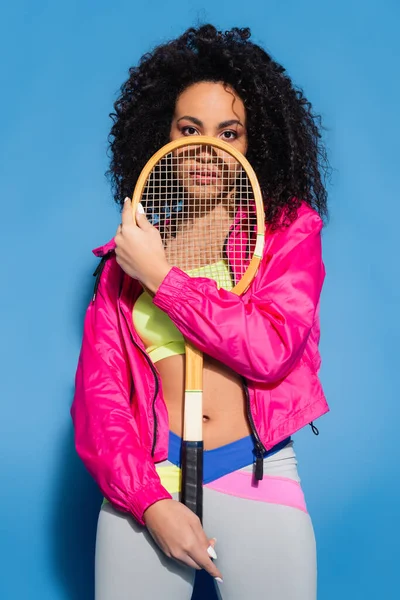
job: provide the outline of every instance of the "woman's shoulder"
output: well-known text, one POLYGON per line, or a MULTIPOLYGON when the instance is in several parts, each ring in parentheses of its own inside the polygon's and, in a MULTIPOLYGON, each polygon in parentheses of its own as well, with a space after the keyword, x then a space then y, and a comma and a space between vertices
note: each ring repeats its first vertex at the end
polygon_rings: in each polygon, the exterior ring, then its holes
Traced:
POLYGON ((296 217, 288 223, 284 223, 280 226, 272 230, 267 226, 265 240, 265 254, 268 259, 269 264, 274 257, 274 263, 280 263, 281 260, 286 261, 289 256, 292 263, 295 256, 299 257, 312 254, 316 257, 321 256, 322 250, 321 237, 321 233, 324 223, 318 212, 311 207, 308 203, 302 202, 297 210, 296 217))
POLYGON ((279 226, 272 229, 266 226, 266 237, 269 238, 273 245, 290 244, 294 241, 299 241, 311 235, 319 234, 323 227, 324 223, 318 212, 311 207, 307 202, 302 201, 296 212, 296 216, 288 222, 282 216, 282 221, 279 226))
POLYGON ((323 228, 324 224, 323 220, 316 210, 310 206, 307 202, 303 201, 302 202, 297 212, 297 219, 294 220, 294 225, 297 221, 301 226, 305 226, 311 231, 317 230, 319 231, 323 228))
POLYGON ((323 220, 316 210, 311 207, 306 201, 301 201, 296 211, 296 214, 294 218, 292 217, 289 222, 285 221, 285 217, 282 217, 282 221, 281 226, 277 230, 283 233, 290 233, 299 229, 310 232, 316 230, 321 230, 323 226, 323 220))

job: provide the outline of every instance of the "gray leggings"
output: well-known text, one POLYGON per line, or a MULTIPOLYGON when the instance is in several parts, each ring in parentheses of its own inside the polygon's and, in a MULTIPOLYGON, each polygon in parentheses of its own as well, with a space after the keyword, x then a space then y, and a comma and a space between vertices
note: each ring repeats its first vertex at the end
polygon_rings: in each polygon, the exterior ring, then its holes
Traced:
MULTIPOLYGON (((316 548, 312 522, 307 512, 296 507, 269 501, 260 501, 230 495, 204 487, 204 514, 203 525, 207 536, 217 538, 216 550, 218 557, 216 563, 223 575, 225 581, 217 586, 221 597, 225 600, 244 600, 249 597, 264 600, 316 600, 316 548)), ((95 571, 95 600, 191 600, 195 571, 165 556, 154 542, 146 529, 138 525, 134 519, 115 510, 110 504, 105 504, 100 511, 97 533, 95 571)), ((274 478, 275 483, 291 480, 300 483, 297 471, 297 461, 292 443, 264 460, 264 478, 274 478)), ((251 466, 240 471, 249 472, 251 466)))

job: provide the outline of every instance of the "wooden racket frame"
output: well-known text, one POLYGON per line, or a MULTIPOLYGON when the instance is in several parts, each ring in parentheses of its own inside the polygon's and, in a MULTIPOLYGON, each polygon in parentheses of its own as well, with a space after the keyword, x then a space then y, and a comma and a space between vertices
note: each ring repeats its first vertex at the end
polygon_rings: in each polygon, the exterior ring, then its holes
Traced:
MULTIPOLYGON (((184 444, 192 445, 192 461, 197 461, 194 471, 194 477, 201 478, 201 484, 197 481, 185 482, 185 465, 182 463, 182 501, 202 519, 202 441, 203 437, 202 426, 203 419, 202 400, 203 374, 203 353, 185 339, 185 352, 186 356, 185 377, 184 420, 183 436, 184 444)), ((184 146, 208 145, 226 152, 234 158, 241 164, 249 179, 253 190, 257 219, 257 239, 254 254, 245 272, 240 280, 231 291, 239 296, 247 290, 256 273, 262 258, 264 245, 265 225, 263 201, 259 184, 255 172, 244 155, 230 144, 217 138, 206 136, 186 136, 168 143, 161 148, 148 160, 137 181, 132 198, 132 208, 134 217, 149 175, 157 163, 166 155, 184 146)))

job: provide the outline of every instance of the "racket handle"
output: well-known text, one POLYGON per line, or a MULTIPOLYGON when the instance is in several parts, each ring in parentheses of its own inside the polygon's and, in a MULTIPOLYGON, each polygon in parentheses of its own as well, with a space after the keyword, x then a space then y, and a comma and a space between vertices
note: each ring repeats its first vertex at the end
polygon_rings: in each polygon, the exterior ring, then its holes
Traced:
POLYGON ((198 516, 201 522, 203 515, 203 441, 189 441, 183 440, 182 447, 181 465, 182 469, 182 482, 181 501, 198 516))

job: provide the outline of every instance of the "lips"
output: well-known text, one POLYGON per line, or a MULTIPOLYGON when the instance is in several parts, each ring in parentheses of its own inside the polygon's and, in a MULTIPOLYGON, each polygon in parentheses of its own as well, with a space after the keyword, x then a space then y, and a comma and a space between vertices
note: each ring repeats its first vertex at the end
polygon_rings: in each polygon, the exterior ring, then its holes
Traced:
POLYGON ((195 176, 213 177, 217 177, 218 173, 215 171, 204 169, 193 169, 189 171, 190 175, 195 176))
POLYGON ((195 182, 201 184, 209 184, 214 183, 221 177, 219 172, 207 169, 191 169, 188 173, 190 178, 194 179, 195 182))

